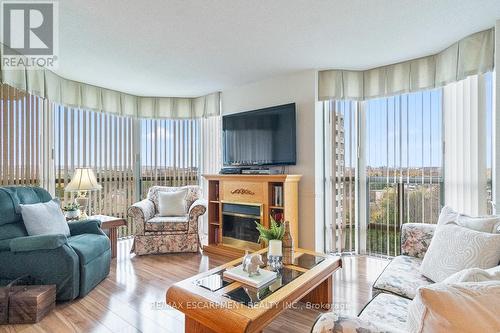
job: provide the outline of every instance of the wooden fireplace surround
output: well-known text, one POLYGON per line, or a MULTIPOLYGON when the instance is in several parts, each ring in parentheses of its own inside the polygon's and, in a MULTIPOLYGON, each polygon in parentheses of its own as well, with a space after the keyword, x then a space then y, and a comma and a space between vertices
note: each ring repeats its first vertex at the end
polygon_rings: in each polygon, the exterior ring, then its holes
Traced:
MULTIPOLYGON (((227 203, 240 204, 261 205, 262 209, 261 223, 265 226, 269 228, 270 219, 270 215, 281 214, 284 220, 290 221, 291 234, 295 241, 295 246, 298 247, 298 186, 302 175, 294 175, 281 174, 277 175, 202 175, 208 182, 208 220, 209 224, 208 233, 208 244, 203 247, 204 251, 211 253, 215 253, 233 257, 238 257, 244 254, 244 249, 232 244, 225 244, 222 235, 223 220, 222 215, 222 204, 227 203), (282 205, 278 206, 274 204, 274 193, 276 186, 282 186, 283 192, 282 205)), ((264 247, 263 243, 260 247, 264 247)))

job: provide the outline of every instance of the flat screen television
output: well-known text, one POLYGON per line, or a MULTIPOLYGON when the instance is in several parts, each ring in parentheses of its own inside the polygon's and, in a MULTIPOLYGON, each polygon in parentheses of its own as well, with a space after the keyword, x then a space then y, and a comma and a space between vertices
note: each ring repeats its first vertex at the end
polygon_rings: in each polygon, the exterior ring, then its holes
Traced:
POLYGON ((223 144, 224 166, 261 166, 284 165, 296 165, 296 110, 295 103, 288 104, 223 116, 223 144))

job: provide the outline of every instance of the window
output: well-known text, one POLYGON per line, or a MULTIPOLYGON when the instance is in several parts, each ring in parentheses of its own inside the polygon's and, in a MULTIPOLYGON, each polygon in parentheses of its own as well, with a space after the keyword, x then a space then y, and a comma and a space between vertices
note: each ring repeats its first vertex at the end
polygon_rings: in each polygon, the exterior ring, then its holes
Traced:
POLYGON ((366 102, 366 153, 365 157, 366 169, 367 205, 366 252, 371 254, 398 255, 400 246, 399 235, 401 224, 410 222, 423 223, 436 223, 441 207, 443 186, 442 167, 442 90, 434 90, 370 100, 366 102))
POLYGON ((365 102, 345 101, 330 101, 324 103, 325 117, 325 188, 326 236, 327 250, 334 252, 357 252, 389 256, 398 255, 400 246, 399 235, 401 224, 410 222, 427 223, 436 223, 441 207, 443 194, 442 160, 442 93, 440 89, 370 100, 365 102))
POLYGON ((9 185, 42 185, 46 179, 42 167, 47 162, 46 155, 46 140, 47 138, 44 125, 45 113, 42 99, 25 93, 3 84, 1 85, 0 114, 0 183, 2 186, 9 185))
MULTIPOLYGON (((56 196, 67 202, 72 200, 75 194, 64 191, 77 167, 92 167, 103 190, 89 194, 91 212, 126 218, 128 207, 135 202, 135 185, 133 169, 134 154, 133 145, 133 118, 55 105, 54 106, 54 151, 56 196)), ((120 236, 131 234, 133 226, 129 224, 126 228, 119 229, 120 236)))
POLYGON ((193 184, 198 184, 200 139, 199 126, 200 119, 184 119, 180 120, 166 119, 141 119, 141 161, 142 197, 145 197, 150 187, 154 185, 171 186, 181 186, 193 184))
POLYGON ((326 237, 328 251, 335 252, 354 252, 356 248, 356 209, 355 205, 356 189, 355 175, 357 160, 357 136, 356 123, 358 103, 353 101, 331 101, 325 103, 325 168, 325 199, 326 237))

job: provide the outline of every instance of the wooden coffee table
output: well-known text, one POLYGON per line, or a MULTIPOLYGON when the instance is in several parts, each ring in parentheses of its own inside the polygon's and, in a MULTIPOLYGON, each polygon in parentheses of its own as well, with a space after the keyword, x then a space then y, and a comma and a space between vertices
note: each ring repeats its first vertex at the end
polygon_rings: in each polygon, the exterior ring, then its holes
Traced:
MULTIPOLYGON (((185 314, 185 332, 202 332, 206 333, 221 332, 260 332, 276 317, 286 309, 292 307, 297 301, 307 302, 315 304, 315 308, 329 309, 333 301, 333 283, 332 274, 343 265, 340 257, 329 256, 302 249, 296 249, 294 265, 286 265, 279 280, 267 287, 257 290, 222 277, 222 273, 225 269, 241 264, 242 258, 233 261, 175 284, 167 290, 166 300, 169 305, 185 314)), ((265 258, 267 249, 263 249, 255 253, 261 253, 265 258)))
POLYGON ((112 258, 116 258, 117 254, 117 228, 121 226, 126 226, 127 222, 125 219, 117 217, 102 215, 94 215, 87 218, 88 219, 95 219, 101 221, 101 229, 108 230, 110 231, 108 236, 111 244, 111 248, 112 258))

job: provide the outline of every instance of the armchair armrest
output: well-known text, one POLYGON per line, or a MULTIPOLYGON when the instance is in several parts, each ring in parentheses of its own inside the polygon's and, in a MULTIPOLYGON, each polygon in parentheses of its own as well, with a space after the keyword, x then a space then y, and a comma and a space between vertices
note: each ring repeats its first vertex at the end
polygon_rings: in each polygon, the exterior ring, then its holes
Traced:
POLYGON ((208 202, 204 199, 197 199, 197 200, 193 202, 189 209, 189 215, 191 216, 195 216, 197 217, 202 215, 206 212, 208 204, 208 202))
POLYGON ((68 224, 70 231, 71 236, 73 236, 83 234, 95 234, 104 235, 104 234, 100 227, 102 223, 98 220, 83 220, 85 221, 72 222, 68 223, 68 224))
POLYGON ((401 254, 415 257, 419 258, 423 258, 429 246, 433 236, 436 228, 436 224, 412 223, 407 223, 402 225, 401 230, 401 254))
POLYGON ((149 220, 155 216, 156 210, 153 202, 147 198, 143 200, 133 204, 132 206, 128 208, 128 216, 132 218, 135 228, 135 235, 144 235, 144 224, 149 220))
POLYGON ((202 199, 197 199, 197 200, 193 202, 189 209, 189 222, 188 233, 198 233, 198 223, 199 217, 203 215, 206 212, 208 204, 206 200, 202 199))
POLYGON ((15 252, 22 252, 42 250, 50 250, 58 248, 62 246, 67 243, 67 239, 65 235, 59 234, 54 234, 52 235, 42 235, 21 237, 10 240, 10 251, 15 252))

